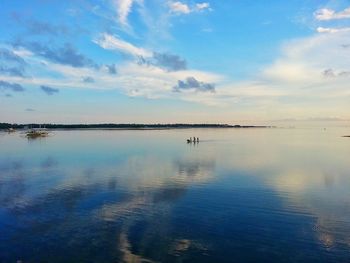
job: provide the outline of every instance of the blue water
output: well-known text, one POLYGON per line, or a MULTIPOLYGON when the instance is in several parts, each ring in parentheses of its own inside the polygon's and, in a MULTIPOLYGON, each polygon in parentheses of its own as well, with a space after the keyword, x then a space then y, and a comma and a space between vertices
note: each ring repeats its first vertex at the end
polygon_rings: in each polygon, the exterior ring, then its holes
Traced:
POLYGON ((0 133, 0 262, 242 262, 350 262, 350 139, 341 136, 350 133, 349 129, 313 129, 196 129, 140 131, 115 130, 89 131, 54 131, 49 137, 29 140, 19 132, 12 134, 0 133), (202 140, 196 145, 185 143, 185 138, 197 136, 202 140))

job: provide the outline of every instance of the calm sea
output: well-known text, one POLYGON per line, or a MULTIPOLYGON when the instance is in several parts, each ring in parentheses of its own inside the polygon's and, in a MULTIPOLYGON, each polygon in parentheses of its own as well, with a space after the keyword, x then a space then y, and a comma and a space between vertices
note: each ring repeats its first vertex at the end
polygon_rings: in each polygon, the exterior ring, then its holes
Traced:
POLYGON ((350 133, 350 129, 313 129, 203 129, 132 131, 128 130, 68 131, 55 131, 47 138, 29 140, 20 132, 9 134, 0 132, 0 262, 224 262, 350 262, 350 138, 340 137, 350 133), (194 135, 202 140, 196 144, 187 144, 185 140, 194 135))

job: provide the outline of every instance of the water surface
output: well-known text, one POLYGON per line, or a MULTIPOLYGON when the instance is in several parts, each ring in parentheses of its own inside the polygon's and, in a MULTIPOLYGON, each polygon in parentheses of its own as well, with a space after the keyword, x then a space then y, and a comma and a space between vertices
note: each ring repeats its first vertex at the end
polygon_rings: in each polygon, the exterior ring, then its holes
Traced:
POLYGON ((200 129, 133 131, 122 130, 82 131, 54 131, 50 137, 33 140, 29 140, 19 133, 9 134, 0 132, 0 262, 121 262, 350 262, 350 138, 342 138, 350 129, 314 129, 200 129), (185 144, 185 138, 197 136, 202 140, 197 144, 185 144))

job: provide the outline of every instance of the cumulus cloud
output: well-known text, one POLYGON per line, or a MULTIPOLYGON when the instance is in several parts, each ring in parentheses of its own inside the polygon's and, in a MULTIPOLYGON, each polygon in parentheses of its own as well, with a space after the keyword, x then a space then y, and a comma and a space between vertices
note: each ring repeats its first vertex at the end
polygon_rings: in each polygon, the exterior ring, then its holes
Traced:
POLYGON ((95 82, 94 78, 93 78, 89 76, 85 76, 87 77, 83 77, 82 81, 85 83, 94 83, 95 82))
POLYGON ((314 14, 314 17, 318 20, 323 21, 339 19, 345 19, 350 18, 350 7, 338 12, 334 11, 336 10, 325 8, 317 10, 314 14))
POLYGON ((188 90, 203 92, 215 92, 215 85, 210 83, 207 83, 199 81, 193 77, 188 77, 184 80, 178 80, 178 81, 177 85, 173 87, 173 91, 176 92, 180 92, 188 90))
POLYGON ((0 80, 0 90, 10 90, 14 92, 22 92, 26 90, 20 85, 21 84, 7 82, 7 81, 0 80))
POLYGON ((170 2, 169 5, 171 11, 175 13, 182 14, 189 14, 191 11, 190 7, 186 4, 181 2, 170 2))
POLYGON ((210 5, 208 2, 198 3, 191 7, 185 3, 178 1, 174 2, 170 2, 169 4, 169 7, 171 12, 177 14, 189 14, 195 12, 207 10, 211 10, 210 5))
POLYGON ((152 57, 148 59, 146 59, 142 57, 140 57, 138 63, 141 64, 151 65, 159 67, 164 69, 168 71, 173 71, 186 70, 187 68, 187 64, 186 60, 181 58, 180 56, 171 54, 169 53, 164 53, 154 52, 152 57))
POLYGON ((20 46, 25 48, 32 52, 36 55, 43 57, 53 62, 65 65, 69 65, 73 67, 96 67, 96 65, 93 61, 77 51, 71 44, 67 43, 62 47, 58 48, 50 48, 50 45, 44 45, 38 42, 22 42, 20 41, 13 44, 15 47, 20 46))
POLYGON ((43 85, 39 87, 41 88, 40 89, 48 95, 50 96, 55 94, 59 92, 59 89, 50 87, 48 86, 43 85))
POLYGON ((24 77, 25 67, 26 63, 23 58, 22 58, 13 52, 13 51, 3 48, 1 49, 0 50, 0 73, 3 73, 7 75, 24 77))
POLYGON ((154 52, 153 55, 154 60, 156 61, 156 65, 158 65, 167 69, 170 71, 184 70, 187 68, 187 64, 185 60, 178 56, 167 53, 162 53, 154 52))
MULTIPOLYGON (((243 105, 242 107, 249 107, 249 112, 256 117, 261 111, 279 118, 287 114, 291 114, 297 118, 304 116, 302 110, 307 105, 310 116, 328 116, 333 115, 343 117, 336 112, 348 112, 348 106, 343 103, 350 95, 346 73, 350 68, 350 57, 349 49, 342 46, 348 44, 350 32, 340 32, 333 34, 316 34, 311 37, 292 40, 283 45, 280 55, 273 63, 262 68, 252 80, 236 82, 215 74, 193 70, 185 70, 173 71, 167 70, 163 67, 154 65, 146 66, 139 65, 133 61, 125 62, 118 66, 118 74, 114 75, 109 73, 105 65, 98 72, 92 68, 74 68, 53 63, 47 63, 46 68, 66 77, 62 80, 43 78, 24 79, 17 83, 56 86, 74 88, 80 87, 102 89, 118 89, 123 93, 129 96, 140 96, 153 99, 166 98, 170 97, 191 102, 218 106, 243 105), (93 76, 97 85, 87 85, 82 82, 82 76, 93 76), (326 78, 321 73, 326 69, 332 69, 334 74, 340 77, 326 78), (310 104, 315 101, 324 102, 333 107, 322 107, 310 104), (278 114, 274 109, 279 108, 278 114), (188 81, 187 76, 192 76, 188 81)), ((153 52, 146 51, 151 55, 144 59, 156 64, 153 52)))
MULTIPOLYGON (((213 73, 195 70, 188 70, 170 71, 158 66, 146 66, 137 64, 134 60, 122 63, 118 68, 118 74, 110 74, 107 69, 105 64, 99 68, 73 68, 69 66, 55 63, 48 61, 42 65, 38 59, 38 66, 45 67, 45 71, 54 76, 58 75, 63 77, 59 78, 46 76, 35 76, 31 78, 24 78, 18 79, 18 83, 25 85, 31 85, 67 88, 111 89, 117 89, 128 96, 135 97, 142 97, 150 99, 155 99, 173 97, 182 100, 189 100, 191 96, 196 98, 191 100, 193 102, 213 105, 213 94, 209 92, 194 92, 194 90, 188 90, 188 92, 180 92, 174 93, 173 88, 178 82, 178 80, 184 80, 187 76, 191 76, 204 83, 217 83, 222 80, 222 76, 213 73), (96 85, 87 85, 82 81, 85 76, 90 76, 94 78, 96 85)), ((37 60, 30 58, 30 62, 37 60)))
POLYGON ((104 49, 111 50, 117 50, 123 53, 134 56, 139 57, 148 57, 153 56, 151 52, 145 49, 137 47, 132 44, 121 39, 115 36, 105 33, 101 34, 99 38, 94 40, 94 44, 95 43, 104 49))
MULTIPOLYGON (((208 72, 195 70, 169 71, 163 69, 159 67, 139 65, 133 61, 122 63, 118 68, 118 74, 111 74, 104 68, 100 68, 97 73, 96 70, 88 68, 72 68, 67 66, 51 63, 45 65, 47 71, 64 76, 64 79, 38 77, 31 79, 21 79, 20 83, 34 85, 47 85, 52 87, 73 88, 110 89, 117 89, 124 94, 133 97, 142 97, 150 99, 156 99, 176 96, 181 101, 185 96, 187 100, 192 93, 196 98, 196 103, 206 103, 199 99, 206 93, 204 92, 197 93, 192 91, 180 93, 173 93, 173 87, 177 84, 178 80, 186 79, 187 76, 192 76, 197 79, 207 83, 217 83, 222 80, 222 76, 208 72), (95 85, 86 85, 82 80, 82 76, 92 76, 95 80, 95 85)), ((207 92, 209 96, 213 96, 211 92, 207 92)))

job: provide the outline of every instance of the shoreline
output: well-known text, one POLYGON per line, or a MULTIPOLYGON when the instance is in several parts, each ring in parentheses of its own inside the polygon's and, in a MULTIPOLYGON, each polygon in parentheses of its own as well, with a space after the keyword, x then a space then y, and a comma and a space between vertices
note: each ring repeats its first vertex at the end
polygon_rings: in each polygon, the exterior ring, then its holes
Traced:
POLYGON ((275 126, 251 125, 239 125, 217 124, 20 124, 0 123, 0 130, 7 130, 9 129, 22 130, 30 128, 44 128, 50 130, 159 130, 182 129, 229 129, 264 128, 275 128, 275 126))

